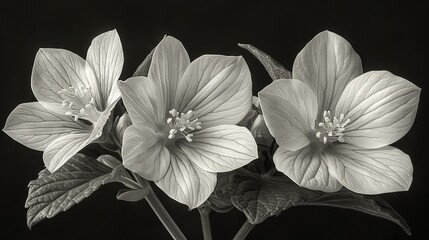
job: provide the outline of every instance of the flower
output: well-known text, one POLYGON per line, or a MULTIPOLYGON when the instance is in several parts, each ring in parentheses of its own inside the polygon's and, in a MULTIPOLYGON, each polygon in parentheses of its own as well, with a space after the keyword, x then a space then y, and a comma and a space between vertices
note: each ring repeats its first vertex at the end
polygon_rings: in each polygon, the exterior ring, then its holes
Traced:
POLYGON ((259 145, 267 147, 271 147, 272 143, 273 143, 274 139, 271 135, 265 123, 260 106, 260 102, 257 96, 253 96, 252 101, 253 103, 252 107, 246 115, 238 124, 239 126, 243 126, 248 128, 259 145))
POLYGON ((420 88, 410 82, 387 71, 374 71, 363 73, 361 60, 347 41, 335 33, 325 31, 313 38, 296 57, 293 68, 293 79, 275 81, 260 92, 259 95, 267 126, 279 145, 274 157, 276 168, 288 176, 297 184, 307 188, 329 192, 338 191, 343 186, 355 192, 365 194, 375 194, 408 190, 411 184, 413 168, 410 157, 397 148, 388 146, 402 137, 410 130, 415 118, 419 100, 420 88))
POLYGON ((12 111, 7 120, 3 131, 15 140, 32 149, 44 151, 43 158, 46 168, 53 173, 79 151, 102 135, 103 128, 109 118, 110 112, 120 98, 120 94, 117 84, 123 65, 123 53, 119 35, 114 30, 102 34, 94 38, 88 50, 86 61, 79 56, 67 50, 44 48, 37 52, 32 72, 31 84, 33 92, 38 102, 22 103, 12 111))
POLYGON ((148 77, 134 77, 119 83, 119 89, 133 124, 124 131, 122 153, 125 167, 144 178, 155 182, 167 195, 192 209, 202 204, 213 191, 217 180, 216 173, 234 170, 257 158, 257 147, 251 133, 245 128, 234 125, 240 121, 250 109, 252 103, 251 82, 250 72, 243 58, 217 55, 203 55, 190 63, 188 55, 181 42, 167 35, 159 44, 154 51, 148 77))

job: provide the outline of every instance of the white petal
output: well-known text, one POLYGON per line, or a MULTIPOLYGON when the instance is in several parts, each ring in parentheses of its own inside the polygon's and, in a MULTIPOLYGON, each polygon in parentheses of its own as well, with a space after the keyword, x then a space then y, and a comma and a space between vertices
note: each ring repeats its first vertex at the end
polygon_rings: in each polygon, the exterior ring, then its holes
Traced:
POLYGON ((121 93, 118 86, 119 81, 115 81, 112 86, 111 91, 107 100, 107 106, 111 105, 111 104, 121 98, 121 93))
POLYGON ((255 139, 257 143, 258 144, 269 147, 271 146, 274 140, 273 136, 271 135, 267 126, 264 118, 262 115, 258 114, 254 120, 254 121, 252 125, 249 129, 255 139))
POLYGON ((161 123, 166 123, 165 116, 168 111, 164 107, 161 92, 157 85, 152 80, 145 77, 140 76, 130 78, 125 81, 119 81, 118 85, 121 92, 124 104, 133 122, 137 127, 150 125, 154 129, 161 123))
POLYGON ((112 110, 116 104, 119 99, 114 102, 103 111, 97 121, 92 125, 90 129, 82 130, 76 133, 66 135, 59 137, 49 144, 45 150, 43 155, 43 159, 46 167, 49 171, 53 172, 58 169, 72 157, 86 146, 91 143, 102 135, 104 126, 109 119, 112 110))
POLYGON ((412 126, 415 118, 418 106, 420 93, 420 88, 405 79, 394 75, 386 71, 373 71, 364 74, 358 77, 348 84, 335 110, 337 114, 344 113, 346 118, 352 120, 346 127, 344 134, 344 138, 346 142, 363 148, 379 148, 390 144, 398 140, 406 134, 412 126))
POLYGON ((47 110, 38 102, 19 104, 10 114, 7 119, 3 131, 15 140, 29 148, 42 151, 53 141, 58 138, 65 135, 83 132, 89 132, 93 131, 91 126, 80 121, 76 122, 72 117, 53 113, 47 110))
POLYGON ((333 147, 330 152, 330 158, 327 162, 330 172, 347 188, 355 192, 363 194, 377 194, 400 191, 404 191, 408 190, 411 184, 412 180, 413 167, 409 156, 398 149, 390 146, 377 149, 363 149, 347 144, 338 144, 333 147))
POLYGON ((324 31, 315 36, 303 49, 296 57, 293 67, 293 78, 302 80, 311 86, 315 91, 317 96, 319 107, 319 118, 324 110, 328 110, 333 111, 340 96, 349 81, 363 73, 361 60, 359 56, 353 49, 349 42, 340 36, 334 33, 328 31, 324 31))
POLYGON ((111 30, 113 31, 106 32, 94 38, 88 50, 86 59, 88 63, 92 68, 98 81, 98 84, 100 87, 101 100, 104 105, 103 107, 107 107, 108 103, 108 99, 112 91, 113 86, 119 78, 123 67, 124 57, 123 53, 122 46, 119 36, 116 30, 111 30))
POLYGON ((172 109, 172 103, 174 99, 179 80, 190 63, 189 57, 184 47, 180 41, 170 36, 166 36, 157 46, 153 54, 151 64, 149 69, 148 78, 154 81, 159 87, 160 91, 160 97, 164 99, 165 108, 172 109))
POLYGON ((314 92, 304 83, 298 80, 292 79, 285 80, 281 79, 273 82, 258 93, 264 118, 268 128, 276 140, 279 145, 285 149, 292 150, 297 150, 305 146, 310 143, 308 136, 312 131, 315 122, 317 111, 317 101, 314 92))
POLYGON ((221 125, 194 132, 193 140, 192 142, 180 141, 178 145, 188 157, 190 161, 205 171, 212 172, 222 172, 231 171, 241 167, 247 164, 258 157, 258 152, 256 143, 251 133, 246 128, 233 125, 221 125))
POLYGON ((179 83, 174 102, 174 107, 182 112, 187 112, 189 109, 195 111, 197 117, 200 118, 203 127, 225 124, 237 124, 247 113, 251 107, 252 101, 252 86, 250 72, 246 63, 242 57, 211 55, 203 55, 191 63, 184 74, 179 83))
POLYGON ((170 151, 163 145, 162 141, 152 129, 142 128, 137 129, 135 126, 130 126, 125 131, 123 141, 122 151, 123 163, 126 168, 138 174, 144 178, 152 181, 156 181, 160 179, 165 175, 170 163, 170 151))
POLYGON ((184 154, 179 151, 172 155, 170 167, 164 177, 155 183, 169 196, 175 200, 186 205, 191 209, 193 209, 199 206, 206 201, 213 191, 217 180, 216 173, 211 173, 203 170, 190 162, 184 154))
POLYGON ((46 108, 57 113, 64 114, 66 110, 61 105, 63 98, 59 91, 73 87, 77 88, 79 86, 90 87, 91 94, 94 98, 96 103, 97 109, 101 110, 102 105, 100 101, 100 96, 98 84, 95 76, 91 68, 87 65, 86 61, 77 55, 69 51, 61 49, 40 49, 36 55, 32 73, 31 86, 34 94, 38 101, 46 108))
POLYGON ((95 138, 91 137, 91 131, 83 132, 65 135, 58 138, 53 141, 45 150, 43 155, 43 159, 46 167, 50 172, 54 172, 58 169, 64 164, 73 156, 94 140, 95 138))
POLYGON ((319 190, 327 192, 334 192, 340 190, 343 186, 330 173, 326 161, 326 157, 318 149, 311 145, 308 146, 296 151, 289 151, 282 148, 278 148, 274 155, 273 159, 277 170, 282 172, 300 186, 315 190, 319 190))

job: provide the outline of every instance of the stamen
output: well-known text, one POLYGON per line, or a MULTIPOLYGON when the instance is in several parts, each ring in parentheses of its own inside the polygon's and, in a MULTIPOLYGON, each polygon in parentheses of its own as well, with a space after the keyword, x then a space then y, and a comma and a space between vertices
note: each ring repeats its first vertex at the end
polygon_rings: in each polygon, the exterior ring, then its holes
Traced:
POLYGON ((172 117, 167 119, 167 123, 170 127, 171 128, 169 132, 168 138, 171 139, 175 138, 176 133, 180 133, 188 142, 192 142, 192 139, 193 135, 191 132, 197 129, 201 129, 201 122, 198 121, 198 118, 193 119, 195 115, 195 111, 189 110, 186 114, 177 112, 177 110, 173 109, 168 112, 172 115, 172 117))
POLYGON ((80 85, 76 87, 70 87, 66 89, 63 89, 57 93, 63 98, 61 103, 62 107, 66 108, 65 114, 73 117, 76 122, 80 118, 85 119, 92 122, 92 123, 96 123, 101 113, 97 109, 95 105, 95 99, 91 95, 90 87, 87 86, 80 85))
POLYGON ((323 122, 318 123, 317 126, 319 127, 319 131, 316 132, 316 137, 325 144, 329 142, 336 142, 334 141, 344 142, 344 136, 345 126, 351 122, 350 118, 343 122, 345 116, 342 112, 338 118, 334 116, 332 119, 330 111, 324 111, 323 114, 323 122))

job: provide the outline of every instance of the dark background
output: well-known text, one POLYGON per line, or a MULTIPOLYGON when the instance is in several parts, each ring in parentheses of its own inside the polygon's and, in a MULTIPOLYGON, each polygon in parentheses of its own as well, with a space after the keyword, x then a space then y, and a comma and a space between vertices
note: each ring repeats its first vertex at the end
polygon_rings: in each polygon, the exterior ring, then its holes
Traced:
MULTIPOLYGON (((182 41, 192 59, 206 53, 213 53, 244 56, 251 70, 255 94, 271 81, 263 68, 249 53, 237 47, 237 42, 250 43, 270 54, 287 68, 291 70, 295 56, 313 36, 326 29, 338 33, 349 41, 362 59, 364 70, 388 70, 411 81, 423 89, 416 121, 410 132, 394 145, 410 155, 414 165, 414 180, 409 192, 385 194, 384 198, 407 220, 414 234, 409 238, 398 226, 384 220, 351 211, 318 207, 300 207, 289 209, 278 217, 274 217, 255 227, 247 239, 421 239, 429 232, 427 200, 428 182, 427 138, 428 74, 428 3, 361 2, 327 1, 312 3, 297 0, 288 2, 250 1, 243 2, 223 1, 188 2, 184 1, 140 1, 132 3, 123 0, 94 3, 70 1, 4 1, 0 2, 1 14, 1 65, 0 80, 2 125, 8 115, 18 104, 35 100, 30 88, 30 76, 35 54, 40 47, 65 48, 84 57, 92 38, 103 32, 116 28, 122 40, 125 57, 125 63, 121 78, 125 79, 130 76, 143 59, 165 34, 171 35, 182 41)), ((43 167, 42 153, 28 149, 1 133, 0 206, 1 220, 0 239, 85 239, 169 239, 169 235, 160 223, 146 202, 131 203, 118 201, 114 198, 121 185, 111 184, 102 187, 89 198, 69 210, 39 224, 30 231, 26 226, 26 211, 24 204, 27 194, 27 185, 43 167)), ((198 211, 189 212, 185 206, 177 203, 158 191, 160 197, 188 239, 202 239, 198 211)), ((214 239, 232 239, 245 219, 241 213, 235 210, 225 214, 212 213, 211 218, 214 239)))

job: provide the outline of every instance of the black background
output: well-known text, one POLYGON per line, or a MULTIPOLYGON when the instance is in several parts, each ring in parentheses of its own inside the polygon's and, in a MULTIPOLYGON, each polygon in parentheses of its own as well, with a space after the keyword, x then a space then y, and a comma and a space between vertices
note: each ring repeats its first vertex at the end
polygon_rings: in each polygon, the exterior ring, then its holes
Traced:
MULTIPOLYGON (((326 29, 338 33, 349 41, 362 59, 364 70, 388 70, 411 81, 423 89, 416 121, 410 132, 394 145, 410 155, 414 165, 414 180, 409 192, 385 194, 384 198, 407 220, 414 234, 409 238, 398 226, 384 220, 351 211, 318 207, 300 207, 289 209, 278 217, 274 217, 255 227, 247 239, 422 239, 429 231, 427 202, 428 182, 427 108, 428 70, 428 28, 428 3, 359 2, 337 1, 322 1, 315 3, 296 1, 287 2, 253 1, 240 2, 226 1, 199 1, 194 2, 178 1, 137 1, 133 3, 118 1, 91 2, 63 1, 4 1, 0 2, 1 14, 1 59, 0 86, 2 125, 8 115, 18 104, 35 100, 30 88, 30 76, 35 54, 40 47, 48 47, 68 49, 84 57, 92 38, 101 33, 116 28, 121 38, 125 56, 125 63, 121 79, 129 77, 143 59, 165 34, 171 35, 182 41, 192 59, 206 53, 213 53, 244 56, 252 73, 255 94, 271 81, 263 68, 249 53, 237 47, 237 42, 250 43, 270 54, 290 70, 295 56, 313 36, 326 29)), ((132 203, 117 201, 114 196, 121 187, 118 183, 104 186, 87 199, 71 209, 37 225, 30 231, 26 226, 26 211, 24 204, 27 193, 27 183, 37 177, 37 173, 43 168, 42 153, 28 149, 1 133, 0 194, 1 239, 95 239, 169 239, 169 235, 145 202, 132 203)), ((185 206, 177 203, 158 191, 160 197, 188 239, 202 239, 198 214, 197 210, 189 212, 185 206)), ((212 213, 211 218, 214 239, 231 239, 245 219, 241 213, 235 210, 225 214, 212 213)))

